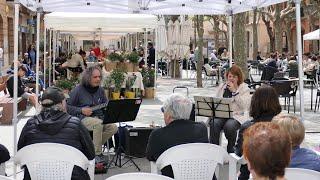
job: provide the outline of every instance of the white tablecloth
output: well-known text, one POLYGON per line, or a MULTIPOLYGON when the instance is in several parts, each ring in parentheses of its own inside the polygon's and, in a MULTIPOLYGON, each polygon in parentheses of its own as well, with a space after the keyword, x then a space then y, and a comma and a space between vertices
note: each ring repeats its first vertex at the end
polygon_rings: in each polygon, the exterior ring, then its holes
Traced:
MULTIPOLYGON (((135 75, 136 77, 135 81, 132 87, 133 88, 139 88, 140 90, 144 90, 143 80, 142 75, 140 72, 127 72, 125 75, 125 80, 123 84, 122 83, 122 88, 125 88, 126 86, 126 81, 129 79, 127 78, 135 75)), ((103 67, 103 79, 102 83, 103 83, 106 77, 110 76, 111 72, 106 71, 103 67)))

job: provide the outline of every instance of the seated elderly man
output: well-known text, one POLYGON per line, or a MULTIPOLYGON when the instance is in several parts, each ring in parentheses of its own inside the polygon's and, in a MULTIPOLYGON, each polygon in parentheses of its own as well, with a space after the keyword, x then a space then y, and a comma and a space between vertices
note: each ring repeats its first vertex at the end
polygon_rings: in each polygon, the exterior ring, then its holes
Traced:
MULTIPOLYGON (((73 147, 81 151, 89 160, 93 160, 95 156, 93 143, 89 134, 89 133, 78 118, 72 116, 67 113, 65 96, 62 90, 58 88, 54 87, 48 87, 44 92, 41 99, 42 110, 39 114, 29 119, 22 131, 18 143, 18 150, 26 146, 37 143, 58 143, 68 145, 73 147)), ((83 180, 91 180, 87 172, 78 166, 74 166, 72 174, 72 179, 83 180)), ((24 180, 30 179, 29 173, 26 167, 25 169, 24 180)))
MULTIPOLYGON (((208 143, 208 138, 207 129, 205 125, 201 123, 189 120, 190 115, 192 108, 192 102, 188 99, 180 95, 173 94, 165 101, 163 106, 161 109, 164 114, 164 119, 166 126, 162 128, 154 130, 150 135, 149 140, 147 147, 147 159, 151 161, 156 161, 161 154, 168 149, 174 146, 182 144, 191 143, 208 143)), ((172 167, 168 166, 161 170, 163 175, 173 177, 172 167)))

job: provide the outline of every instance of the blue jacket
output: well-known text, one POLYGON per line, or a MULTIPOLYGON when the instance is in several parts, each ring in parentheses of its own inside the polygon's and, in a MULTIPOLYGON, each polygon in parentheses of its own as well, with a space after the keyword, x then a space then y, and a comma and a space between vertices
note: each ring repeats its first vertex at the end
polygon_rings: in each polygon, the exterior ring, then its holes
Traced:
POLYGON ((297 148, 293 148, 291 156, 291 161, 289 167, 294 168, 301 168, 313 170, 320 172, 320 156, 313 151, 305 148, 295 147, 297 148))

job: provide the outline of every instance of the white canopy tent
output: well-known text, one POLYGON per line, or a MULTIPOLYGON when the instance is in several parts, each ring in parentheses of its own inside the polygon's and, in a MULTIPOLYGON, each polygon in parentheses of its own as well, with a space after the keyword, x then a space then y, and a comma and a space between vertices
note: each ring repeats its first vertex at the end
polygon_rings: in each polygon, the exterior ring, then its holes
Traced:
MULTIPOLYGON (((46 16, 46 28, 54 28, 57 30, 74 31, 91 31, 95 28, 104 28, 104 31, 109 31, 117 29, 117 32, 121 32, 121 30, 130 27, 124 26, 113 27, 109 29, 107 29, 113 25, 103 20, 104 17, 98 16, 97 19, 99 24, 94 24, 93 18, 82 16, 86 12, 92 13, 93 12, 98 14, 106 12, 110 13, 129 14, 134 17, 138 14, 176 15, 193 15, 198 14, 202 15, 209 14, 225 14, 230 16, 229 21, 231 25, 231 16, 234 14, 251 10, 287 1, 288 0, 201 0, 203 1, 178 0, 97 0, 86 1, 80 0, 41 0, 41 4, 37 4, 38 1, 26 0, 15 0, 14 55, 15 62, 18 58, 18 34, 19 12, 19 5, 21 4, 34 11, 38 10, 37 16, 41 15, 39 12, 41 6, 45 12, 61 13, 68 12, 75 12, 81 17, 84 24, 67 21, 68 17, 58 19, 62 21, 49 20, 50 15, 46 16), (89 18, 89 21, 83 20, 83 18, 89 18)), ((301 32, 301 25, 300 8, 301 0, 294 0, 296 5, 297 42, 299 69, 300 110, 300 114, 303 118, 304 113, 303 88, 302 53, 301 32)), ((17 127, 17 104, 14 103, 13 113, 14 135, 14 156, 16 152, 17 135, 16 133, 17 127)), ((14 100, 17 101, 17 74, 18 64, 14 62, 14 100)), ((39 48, 39 37, 37 34, 37 49, 39 48)), ((232 38, 230 38, 230 48, 232 48, 232 38)), ((134 26, 133 28, 139 29, 144 27, 138 27, 134 26)), ((149 24, 156 25, 156 19, 155 22, 149 24)), ((37 27, 37 33, 41 30, 37 27)), ((37 56, 37 61, 39 61, 39 56, 37 56)), ((230 32, 230 37, 232 36, 231 31, 230 32)), ((69 17, 71 19, 76 17, 69 17)), ((152 26, 148 28, 155 28, 152 26)), ((108 17, 112 19, 114 17, 108 17)), ((126 29, 128 32, 130 29, 126 29)), ((145 22, 149 20, 144 20, 145 22)))
POLYGON ((320 29, 313 31, 304 35, 303 36, 303 40, 320 40, 320 29))

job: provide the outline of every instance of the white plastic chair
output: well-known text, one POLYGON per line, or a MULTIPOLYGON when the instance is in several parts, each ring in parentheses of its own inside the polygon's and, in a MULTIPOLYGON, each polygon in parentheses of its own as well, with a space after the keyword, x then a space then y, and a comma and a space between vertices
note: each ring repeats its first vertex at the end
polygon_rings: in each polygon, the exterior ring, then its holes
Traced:
POLYGON ((155 164, 155 166, 151 164, 151 169, 152 173, 161 174, 161 169, 169 165, 173 168, 174 179, 183 180, 212 180, 214 174, 217 166, 221 167, 222 172, 226 172, 227 167, 228 169, 229 173, 216 173, 218 179, 236 179, 236 162, 226 151, 223 147, 217 145, 206 143, 190 143, 188 144, 184 144, 172 147, 160 155, 155 164))
POLYGON ((0 166, 0 175, 5 175, 5 163, 1 163, 0 166))
POLYGON ((4 176, 0 175, 0 180, 12 180, 14 179, 4 176))
POLYGON ((285 173, 285 178, 289 180, 319 180, 320 178, 320 172, 315 171, 313 170, 298 168, 286 168, 285 173))
POLYGON ((204 67, 203 65, 205 72, 205 79, 207 80, 211 78, 211 85, 213 85, 213 79, 216 75, 217 81, 216 85, 217 83, 218 85, 218 73, 219 73, 217 69, 213 69, 209 64, 204 64, 204 67))
POLYGON ((91 179, 94 179, 94 160, 90 161, 87 158, 82 152, 75 148, 67 145, 54 143, 38 143, 36 144, 29 145, 19 150, 14 158, 15 165, 19 164, 22 165, 26 165, 30 174, 32 180, 50 180, 71 179, 71 177, 74 165, 78 166, 85 170, 88 170, 88 173, 91 179))
POLYGON ((172 180, 172 178, 160 175, 148 173, 123 173, 125 174, 121 174, 110 177, 105 180, 172 180))

